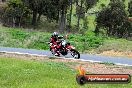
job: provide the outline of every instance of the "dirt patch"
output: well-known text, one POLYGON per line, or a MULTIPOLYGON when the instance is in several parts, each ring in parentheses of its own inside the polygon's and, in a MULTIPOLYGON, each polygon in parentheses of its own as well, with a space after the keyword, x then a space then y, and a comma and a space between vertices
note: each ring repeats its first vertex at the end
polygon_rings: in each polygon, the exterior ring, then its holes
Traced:
POLYGON ((7 58, 15 58, 27 60, 47 60, 50 59, 46 56, 41 56, 33 55, 25 54, 11 53, 4 52, 0 52, 0 57, 7 58))
MULTIPOLYGON (((84 69, 88 72, 96 74, 132 74, 132 67, 121 66, 117 65, 108 65, 97 63, 83 63, 81 64, 84 69)), ((79 64, 75 66, 69 65, 71 68, 76 69, 81 65, 79 64)))
POLYGON ((46 61, 59 62, 63 62, 67 63, 66 65, 73 69, 78 70, 77 68, 81 65, 82 65, 82 66, 87 72, 97 74, 132 74, 132 67, 124 66, 110 64, 106 64, 91 62, 85 62, 78 60, 64 59, 60 58, 56 59, 58 58, 52 58, 52 59, 46 56, 42 56, 32 55, 24 54, 10 53, 0 52, 0 57, 3 58, 1 57, 6 58, 15 58, 27 60, 31 60, 42 61, 46 61), (69 62, 73 62, 73 63, 69 63, 69 62), (73 64, 74 62, 76 64, 73 64))
POLYGON ((132 52, 121 52, 112 50, 110 51, 105 51, 100 54, 97 55, 111 56, 123 57, 127 57, 132 58, 132 52))

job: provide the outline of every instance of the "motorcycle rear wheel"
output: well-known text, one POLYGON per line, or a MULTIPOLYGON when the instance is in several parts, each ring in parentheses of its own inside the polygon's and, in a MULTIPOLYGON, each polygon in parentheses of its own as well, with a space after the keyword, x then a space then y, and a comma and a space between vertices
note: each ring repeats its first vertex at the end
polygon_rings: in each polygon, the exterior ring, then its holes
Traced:
POLYGON ((71 55, 76 59, 79 59, 80 58, 80 54, 77 50, 73 49, 69 50, 71 51, 71 55))

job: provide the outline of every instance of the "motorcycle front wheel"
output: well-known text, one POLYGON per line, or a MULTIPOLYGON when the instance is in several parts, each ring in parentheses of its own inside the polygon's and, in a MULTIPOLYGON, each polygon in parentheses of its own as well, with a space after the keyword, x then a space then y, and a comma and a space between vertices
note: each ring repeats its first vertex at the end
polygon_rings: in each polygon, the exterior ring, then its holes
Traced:
POLYGON ((50 48, 51 53, 54 55, 55 55, 55 49, 52 49, 50 48))
POLYGON ((79 59, 80 58, 80 54, 77 50, 73 49, 69 50, 71 51, 71 55, 76 59, 79 59))

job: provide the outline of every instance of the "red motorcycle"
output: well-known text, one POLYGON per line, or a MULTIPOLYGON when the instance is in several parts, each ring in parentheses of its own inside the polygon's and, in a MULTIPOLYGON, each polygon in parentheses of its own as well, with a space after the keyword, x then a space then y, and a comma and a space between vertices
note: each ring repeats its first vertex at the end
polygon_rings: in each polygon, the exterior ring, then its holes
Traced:
MULTIPOLYGON (((76 47, 73 47, 70 43, 65 40, 62 40, 60 44, 61 44, 61 46, 58 51, 60 51, 58 52, 64 56, 69 54, 67 53, 70 53, 75 59, 79 59, 80 57, 80 53, 74 48, 76 47)), ((51 51, 54 56, 55 54, 56 46, 51 43, 49 43, 50 45, 50 51, 51 51)))

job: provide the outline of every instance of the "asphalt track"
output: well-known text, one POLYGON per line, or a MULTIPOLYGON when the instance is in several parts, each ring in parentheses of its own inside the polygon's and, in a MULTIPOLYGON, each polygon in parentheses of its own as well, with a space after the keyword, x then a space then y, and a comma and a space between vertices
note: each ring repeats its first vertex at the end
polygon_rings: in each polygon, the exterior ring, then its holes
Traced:
MULTIPOLYGON (((106 62, 113 63, 119 65, 121 65, 132 66, 132 58, 120 57, 116 57, 102 56, 87 54, 81 54, 81 56, 80 60, 84 61, 97 62, 106 62)), ((53 56, 50 51, 40 50, 30 49, 16 48, 1 47, 0 48, 0 52, 13 52, 27 54, 43 55, 49 56, 53 56)), ((73 57, 71 55, 67 55, 66 58, 70 58, 69 59, 73 57)))

